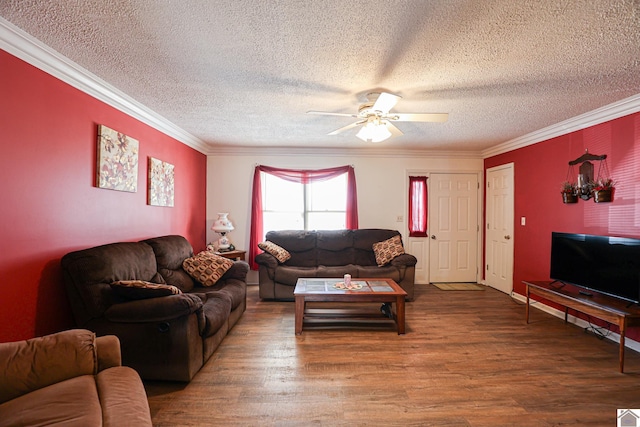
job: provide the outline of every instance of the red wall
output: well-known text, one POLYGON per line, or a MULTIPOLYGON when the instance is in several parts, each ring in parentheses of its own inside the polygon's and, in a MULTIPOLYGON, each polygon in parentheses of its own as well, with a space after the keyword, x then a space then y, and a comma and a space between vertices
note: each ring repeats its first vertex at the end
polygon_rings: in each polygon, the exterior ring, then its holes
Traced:
MULTIPOLYGON (((553 231, 632 237, 640 237, 640 112, 490 158, 485 160, 485 169, 510 162, 514 163, 515 180, 514 251, 514 291, 524 295, 523 280, 549 280, 550 240, 553 231), (561 183, 567 179, 568 162, 581 156, 587 148, 591 154, 606 154, 610 174, 617 182, 613 203, 595 203, 592 199, 585 201, 581 200, 576 204, 563 204, 560 192, 561 183), (520 226, 520 219, 526 216, 526 226, 520 226)), ((640 331, 633 330, 629 335, 636 340, 640 337, 640 331)), ((594 175, 598 175, 598 162, 594 162, 594 175)))
POLYGON ((0 134, 2 151, 0 160, 0 342, 26 339, 72 327, 73 323, 62 280, 60 258, 69 251, 117 241, 135 241, 145 238, 169 234, 183 234, 197 250, 204 249, 206 235, 206 156, 166 135, 0 50, 0 134), (103 124, 137 139, 140 143, 137 193, 131 193, 95 188, 97 124, 103 124), (175 164, 175 208, 147 206, 147 168, 148 156, 175 164))

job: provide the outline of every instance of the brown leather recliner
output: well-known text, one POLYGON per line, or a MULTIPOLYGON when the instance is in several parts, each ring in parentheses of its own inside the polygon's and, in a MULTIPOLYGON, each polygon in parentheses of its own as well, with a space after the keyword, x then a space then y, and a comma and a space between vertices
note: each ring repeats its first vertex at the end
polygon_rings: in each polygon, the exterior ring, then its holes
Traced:
POLYGON ((134 368, 143 379, 161 380, 190 381, 219 345, 228 332, 240 318, 246 307, 246 277, 249 264, 237 260, 213 287, 203 287, 182 269, 182 262, 193 255, 193 248, 183 236, 163 236, 139 242, 126 242, 114 243, 69 253, 61 261, 66 286, 77 327, 93 330, 99 335, 114 334, 121 340, 123 364, 134 368), (181 294, 144 299, 126 299, 114 292, 110 283, 122 280, 140 280, 154 283, 174 285, 181 290, 181 294))

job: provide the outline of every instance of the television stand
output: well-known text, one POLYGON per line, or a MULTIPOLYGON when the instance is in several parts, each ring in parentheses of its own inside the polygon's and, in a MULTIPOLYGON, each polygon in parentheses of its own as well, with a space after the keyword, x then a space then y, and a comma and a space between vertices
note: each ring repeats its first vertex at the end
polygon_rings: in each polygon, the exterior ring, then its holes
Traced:
POLYGON ((536 295, 565 307, 565 324, 568 319, 568 310, 572 309, 619 326, 620 333, 619 368, 621 373, 624 371, 625 334, 627 327, 640 326, 640 308, 627 306, 627 301, 596 293, 585 295, 574 287, 553 287, 551 281, 523 281, 526 287, 526 323, 529 323, 530 295, 536 295))

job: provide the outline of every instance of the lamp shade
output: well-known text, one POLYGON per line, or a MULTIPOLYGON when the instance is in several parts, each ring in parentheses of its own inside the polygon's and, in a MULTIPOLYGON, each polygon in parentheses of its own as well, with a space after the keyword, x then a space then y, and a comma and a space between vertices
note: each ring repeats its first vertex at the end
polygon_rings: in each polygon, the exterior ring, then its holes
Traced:
POLYGON ((225 233, 234 230, 234 227, 230 220, 227 217, 229 213, 218 213, 218 218, 214 222, 211 228, 214 231, 220 233, 225 233))

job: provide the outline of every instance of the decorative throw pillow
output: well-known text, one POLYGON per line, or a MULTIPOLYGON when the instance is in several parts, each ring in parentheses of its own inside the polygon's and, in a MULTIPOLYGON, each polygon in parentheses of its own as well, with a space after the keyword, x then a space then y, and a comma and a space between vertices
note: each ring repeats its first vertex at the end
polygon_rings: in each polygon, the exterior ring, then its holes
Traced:
POLYGON ((170 285, 154 283, 140 280, 124 280, 120 281, 116 281, 110 284, 111 287, 116 294, 122 297, 130 299, 144 299, 174 295, 182 293, 177 287, 170 285))
POLYGON ((264 251, 269 253, 275 257, 280 263, 284 263, 291 258, 291 254, 285 249, 281 247, 270 241, 264 241, 266 242, 258 243, 258 247, 264 251))
POLYGON ((400 235, 396 235, 384 241, 373 244, 373 249, 378 266, 384 266, 396 257, 405 253, 402 243, 400 235))
POLYGON ((204 286, 213 286, 220 278, 227 271, 234 265, 234 261, 224 257, 220 256, 208 251, 203 251, 193 257, 185 259, 183 262, 183 269, 192 277, 204 286))

